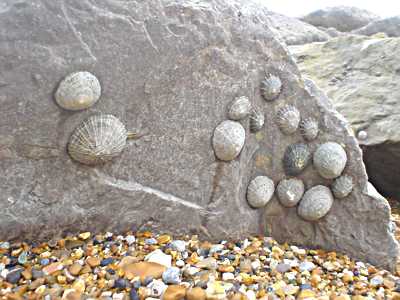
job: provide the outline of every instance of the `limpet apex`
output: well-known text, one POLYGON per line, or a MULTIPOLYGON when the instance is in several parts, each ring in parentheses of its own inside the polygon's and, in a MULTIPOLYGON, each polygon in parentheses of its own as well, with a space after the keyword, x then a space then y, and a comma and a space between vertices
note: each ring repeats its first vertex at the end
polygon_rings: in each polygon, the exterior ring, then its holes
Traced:
POLYGON ((55 99, 58 105, 65 109, 74 111, 81 110, 88 108, 92 106, 97 102, 100 97, 101 93, 101 87, 100 83, 96 77, 89 72, 85 71, 81 71, 70 74, 61 81, 59 85, 55 94, 55 99))

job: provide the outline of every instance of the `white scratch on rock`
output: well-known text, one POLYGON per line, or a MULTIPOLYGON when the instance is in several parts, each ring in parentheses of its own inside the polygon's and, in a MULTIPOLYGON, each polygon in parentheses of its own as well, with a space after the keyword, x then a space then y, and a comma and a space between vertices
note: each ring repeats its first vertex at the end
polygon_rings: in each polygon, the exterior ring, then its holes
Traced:
POLYGON ((136 192, 143 192, 154 195, 161 199, 169 202, 173 202, 192 208, 200 210, 205 210, 203 207, 180 198, 168 193, 154 189, 150 187, 144 186, 139 183, 135 181, 128 181, 114 178, 103 173, 95 169, 96 176, 101 180, 101 183, 120 189, 127 191, 136 192))
POLYGON ((84 49, 88 54, 94 61, 97 61, 97 59, 93 54, 89 46, 82 38, 81 33, 77 30, 69 17, 65 8, 65 7, 64 3, 62 3, 61 8, 62 11, 66 21, 72 31, 74 35, 78 40, 84 49))
POLYGON ((158 54, 159 53, 159 49, 158 48, 154 43, 148 31, 145 23, 142 24, 143 30, 144 32, 147 38, 147 39, 151 45, 155 50, 158 54))

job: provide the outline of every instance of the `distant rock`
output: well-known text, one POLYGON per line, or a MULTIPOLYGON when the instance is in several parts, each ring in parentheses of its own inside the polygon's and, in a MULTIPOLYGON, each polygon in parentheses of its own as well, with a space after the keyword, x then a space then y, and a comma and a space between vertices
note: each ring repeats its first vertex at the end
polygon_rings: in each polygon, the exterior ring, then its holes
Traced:
POLYGON ((392 37, 399 37, 400 35, 400 16, 395 16, 393 17, 387 18, 379 20, 374 21, 370 23, 365 26, 353 31, 354 33, 364 35, 370 36, 381 32, 385 33, 387 36, 392 37))
POLYGON ((399 163, 400 157, 400 66, 398 59, 398 50, 400 46, 400 38, 381 38, 377 35, 369 37, 349 35, 332 39, 325 43, 310 44, 302 46, 293 46, 289 49, 295 56, 302 72, 313 79, 328 95, 333 101, 336 109, 348 119, 364 151, 364 159, 371 182, 383 193, 387 196, 399 197, 400 189, 399 163))
POLYGON ((272 12, 265 13, 267 23, 270 27, 271 31, 275 32, 280 40, 288 45, 297 45, 315 42, 319 42, 328 40, 331 36, 329 34, 309 24, 294 18, 287 17, 287 16, 272 12))
POLYGON ((327 28, 331 27, 335 28, 340 31, 344 32, 348 32, 359 28, 366 25, 371 22, 380 18, 376 15, 366 10, 354 7, 344 6, 337 6, 335 7, 328 7, 324 9, 317 10, 301 18, 302 21, 306 22, 315 26, 321 26, 327 28))

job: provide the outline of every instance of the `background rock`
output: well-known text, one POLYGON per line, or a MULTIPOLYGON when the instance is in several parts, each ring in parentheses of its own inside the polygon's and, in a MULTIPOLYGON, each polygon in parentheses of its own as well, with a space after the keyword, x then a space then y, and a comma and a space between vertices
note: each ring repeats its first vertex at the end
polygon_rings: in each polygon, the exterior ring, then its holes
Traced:
MULTIPOLYGON (((268 27, 267 10, 250 2, 152 0, 135 2, 38 0, 18 1, 2 1, 0 23, 0 83, 2 108, 0 112, 0 170, 3 175, 0 180, 0 239, 40 239, 78 231, 114 231, 150 229, 178 234, 196 233, 214 240, 235 238, 250 234, 271 234, 279 240, 328 249, 334 249, 388 268, 393 268, 398 254, 398 246, 390 232, 390 208, 384 199, 376 200, 366 194, 367 177, 362 163, 361 152, 345 121, 325 97, 311 82, 303 80, 288 53, 268 27), (320 134, 309 144, 311 151, 325 141, 337 141, 347 150, 348 162, 345 171, 355 179, 354 189, 347 201, 335 201, 329 214, 316 223, 302 220, 296 213, 296 207, 284 208, 275 195, 264 209, 250 209, 245 196, 249 181, 259 175, 268 176, 276 183, 284 178, 282 159, 286 146, 303 141, 300 132, 284 136, 275 123, 275 112, 285 104, 295 105, 303 117, 312 117, 320 121, 320 134), (89 167, 72 161, 66 152, 66 144, 73 129, 90 115, 100 112, 114 114, 131 130, 143 135, 139 140, 129 142, 122 155, 104 166, 89 167), (214 128, 227 117, 227 107, 237 96, 246 96, 266 114, 266 125, 256 134, 250 134, 248 119, 240 121, 246 130, 246 142, 239 156, 229 163, 216 160, 211 143, 214 128), (102 87, 102 96, 95 105, 87 110, 75 112, 63 110, 55 103, 53 95, 60 80, 70 73, 79 70, 87 70, 98 78, 102 87), (266 72, 275 74, 281 78, 283 86, 279 99, 267 103, 260 94, 260 84, 266 72)), ((329 185, 332 181, 321 178, 311 165, 300 176, 307 190, 317 184, 329 185)))
POLYGON ((328 7, 324 9, 317 10, 301 18, 302 21, 306 22, 315 26, 321 26, 327 28, 331 27, 335 28, 340 31, 345 32, 351 31, 358 28, 364 26, 372 21, 379 19, 379 17, 371 12, 366 10, 355 7, 345 6, 338 6, 334 7, 328 7))
POLYGON ((319 29, 309 24, 295 18, 288 17, 274 12, 266 12, 264 19, 267 23, 271 30, 276 34, 280 41, 284 42, 288 45, 297 45, 315 42, 325 41, 329 39, 330 35, 319 29))
POLYGON ((392 17, 373 21, 366 25, 358 29, 353 31, 353 33, 370 36, 381 32, 385 33, 387 36, 392 37, 399 37, 400 35, 400 16, 396 16, 392 17))
POLYGON ((398 51, 400 47, 400 39, 394 38, 380 38, 349 35, 331 40, 325 43, 291 47, 291 52, 297 57, 297 61, 302 72, 313 79, 328 95, 332 99, 337 110, 349 120, 357 136, 362 131, 366 132, 366 138, 358 140, 364 149, 364 159, 370 179, 380 192, 387 196, 398 197, 400 190, 400 173, 399 169, 400 153, 400 77, 400 64, 398 58, 398 51))

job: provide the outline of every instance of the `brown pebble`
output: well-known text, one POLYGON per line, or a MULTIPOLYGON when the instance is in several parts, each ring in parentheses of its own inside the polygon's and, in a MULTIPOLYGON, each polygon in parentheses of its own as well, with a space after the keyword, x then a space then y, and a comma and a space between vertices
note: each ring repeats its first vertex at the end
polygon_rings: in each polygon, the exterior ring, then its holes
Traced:
POLYGON ((74 276, 80 275, 79 274, 82 268, 82 265, 78 263, 75 263, 71 265, 68 269, 69 273, 74 276))
POLYGON ((45 278, 39 278, 37 279, 32 282, 31 283, 28 287, 30 290, 34 290, 45 283, 45 278))
POLYGON ((247 300, 248 298, 247 296, 242 293, 238 293, 240 292, 236 293, 231 297, 230 296, 229 300, 247 300))
POLYGON ((30 269, 25 269, 21 274, 24 278, 24 279, 28 280, 32 279, 32 274, 30 269))
POLYGON ((189 289, 186 293, 186 299, 189 300, 205 300, 206 298, 206 293, 202 288, 198 287, 196 287, 189 289))
POLYGON ((89 266, 93 268, 99 266, 101 262, 100 258, 91 256, 86 259, 86 262, 89 266))
POLYGON ((155 280, 161 278, 162 274, 166 269, 166 267, 160 264, 152 262, 139 262, 137 263, 129 264, 124 267, 125 276, 129 279, 133 279, 135 277, 140 277, 142 281, 148 276, 152 276, 155 280))
POLYGON ((178 285, 170 285, 166 290, 163 297, 163 300, 180 300, 184 299, 186 293, 186 289, 184 286, 178 285))
POLYGON ((80 300, 81 298, 81 293, 78 292, 73 289, 68 289, 66 290, 65 290, 62 296, 62 300, 80 300))
POLYGON ((43 271, 45 275, 50 275, 54 273, 63 269, 63 265, 59 262, 55 262, 43 268, 42 271, 43 271))

